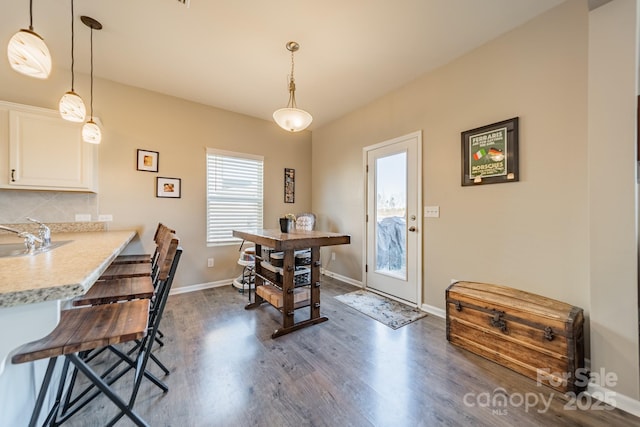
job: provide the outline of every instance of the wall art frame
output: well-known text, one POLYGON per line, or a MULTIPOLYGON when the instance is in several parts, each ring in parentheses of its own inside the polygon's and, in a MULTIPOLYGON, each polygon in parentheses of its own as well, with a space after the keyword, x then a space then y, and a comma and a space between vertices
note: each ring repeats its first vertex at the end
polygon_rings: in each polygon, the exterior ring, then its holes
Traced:
POLYGON ((465 131, 461 133, 462 162, 461 167, 461 186, 468 186, 519 181, 519 116, 510 119, 465 131))
POLYGON ((291 168, 284 168, 284 203, 295 203, 295 169, 291 168))
POLYGON ((159 172, 159 152, 141 149, 137 149, 137 170, 142 171, 155 172, 159 172))
POLYGON ((181 178, 156 177, 156 197, 161 198, 181 198, 181 178))

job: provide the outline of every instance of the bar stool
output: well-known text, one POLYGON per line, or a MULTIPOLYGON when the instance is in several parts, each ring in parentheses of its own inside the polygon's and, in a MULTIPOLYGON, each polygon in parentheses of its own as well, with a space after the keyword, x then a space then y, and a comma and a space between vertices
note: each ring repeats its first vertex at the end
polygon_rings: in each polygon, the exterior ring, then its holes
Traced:
POLYGON ((155 262, 157 255, 157 245, 163 234, 168 233, 175 233, 175 230, 169 228, 160 222, 158 225, 154 234, 153 240, 156 245, 156 248, 153 254, 135 254, 119 255, 111 264, 137 264, 139 263, 146 264, 155 262))
POLYGON ((126 255, 116 258, 103 273, 98 280, 110 280, 128 277, 139 277, 152 276, 157 273, 157 260, 159 252, 161 248, 160 246, 168 234, 174 234, 175 230, 171 229, 163 224, 159 222, 154 238, 156 244, 156 248, 153 255, 148 258, 149 262, 133 262, 133 260, 139 260, 141 256, 137 255, 130 257, 126 255))
MULTIPOLYGON (((133 403, 139 384, 136 384, 129 403, 125 402, 99 375, 76 354, 78 352, 137 339, 143 339, 147 333, 147 326, 149 311, 149 300, 138 300, 125 303, 82 308, 62 311, 59 325, 45 338, 22 346, 12 358, 12 363, 16 364, 48 358, 49 362, 29 425, 35 426, 41 411, 44 400, 58 357, 65 356, 65 362, 55 403, 44 424, 55 423, 69 362, 73 364, 120 409, 122 415, 127 415, 137 426, 148 426, 132 409, 133 403)), ((144 366, 147 360, 142 360, 144 366)))
MULTIPOLYGON (((110 422, 111 426, 125 415, 138 426, 148 425, 133 409, 142 379, 147 378, 160 386, 146 370, 147 364, 182 251, 177 238, 173 235, 159 272, 160 279, 156 287, 153 305, 149 299, 142 299, 113 304, 98 305, 62 311, 59 324, 49 335, 37 341, 23 345, 12 357, 12 363, 22 363, 46 358, 50 359, 31 419, 29 426, 34 426, 39 417, 58 357, 63 355, 65 359, 55 402, 46 419, 45 424, 59 425, 69 419, 102 392, 121 410, 110 422), (106 347, 122 358, 118 364, 127 363, 123 372, 106 381, 106 373, 99 375, 89 364, 86 358, 81 357, 85 352, 106 347), (73 386, 65 387, 69 364, 74 364, 74 381, 77 371, 81 372, 92 382, 89 388, 98 388, 94 393, 85 397, 87 392, 83 391, 81 400, 72 400, 73 386), (127 402, 118 396, 111 385, 132 368, 136 371, 131 393, 127 402), (135 352, 128 352, 136 357, 130 358, 113 345, 136 340, 135 352)), ((164 392, 169 389, 162 383, 164 392)))

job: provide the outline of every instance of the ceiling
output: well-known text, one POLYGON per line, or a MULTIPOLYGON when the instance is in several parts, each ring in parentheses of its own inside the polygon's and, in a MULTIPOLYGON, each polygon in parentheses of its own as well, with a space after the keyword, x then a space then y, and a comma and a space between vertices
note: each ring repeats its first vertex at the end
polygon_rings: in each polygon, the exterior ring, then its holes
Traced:
MULTIPOLYGON (((290 70, 290 54, 285 47, 286 41, 295 40, 302 46, 295 56, 296 99, 299 107, 310 112, 315 117, 311 129, 327 123, 387 93, 516 27, 565 0, 268 0, 187 0, 188 7, 179 0, 75 0, 76 72, 89 73, 89 29, 80 22, 79 15, 92 16, 103 24, 103 29, 94 33, 94 76, 269 120, 273 111, 286 105, 288 98, 288 74, 290 70)), ((54 73, 66 73, 70 68, 70 0, 33 0, 33 29, 44 38, 53 56, 54 73)), ((0 41, 4 47, 14 32, 29 25, 29 0, 1 0, 0 41)), ((82 95, 89 90, 76 84, 76 91, 82 95)), ((99 116, 99 98, 94 106, 99 116)))

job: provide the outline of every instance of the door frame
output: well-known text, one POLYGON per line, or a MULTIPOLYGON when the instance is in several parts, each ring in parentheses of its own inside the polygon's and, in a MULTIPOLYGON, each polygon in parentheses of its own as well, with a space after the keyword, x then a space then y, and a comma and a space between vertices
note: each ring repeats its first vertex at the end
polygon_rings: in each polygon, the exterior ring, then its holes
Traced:
POLYGON ((423 263, 424 227, 423 211, 422 174, 423 165, 422 158, 422 130, 417 131, 371 145, 363 147, 362 155, 363 187, 364 195, 363 199, 362 260, 362 267, 361 271, 363 288, 371 292, 376 293, 405 304, 410 305, 406 300, 372 289, 368 288, 366 266, 369 237, 367 233, 368 195, 368 174, 367 170, 368 160, 368 152, 377 149, 397 143, 413 137, 418 139, 417 150, 418 161, 417 170, 417 181, 416 185, 418 198, 416 215, 418 219, 417 223, 419 236, 419 240, 416 246, 415 260, 418 271, 416 275, 417 299, 416 307, 420 308, 423 303, 422 299, 423 293, 423 263))

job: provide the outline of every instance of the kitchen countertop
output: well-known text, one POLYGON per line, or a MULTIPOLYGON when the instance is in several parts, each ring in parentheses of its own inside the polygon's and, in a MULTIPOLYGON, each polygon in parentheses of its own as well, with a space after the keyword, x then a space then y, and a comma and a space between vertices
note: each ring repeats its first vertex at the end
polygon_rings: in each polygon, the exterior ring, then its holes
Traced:
MULTIPOLYGON (((97 232, 52 233, 52 242, 71 241, 44 253, 14 257, 0 258, 0 309, 9 307, 46 301, 68 299, 85 293, 93 284, 118 254, 122 251, 135 235, 135 231, 101 231, 97 232)), ((22 242, 22 239, 12 234, 2 233, 0 237, 0 244, 22 242)))

